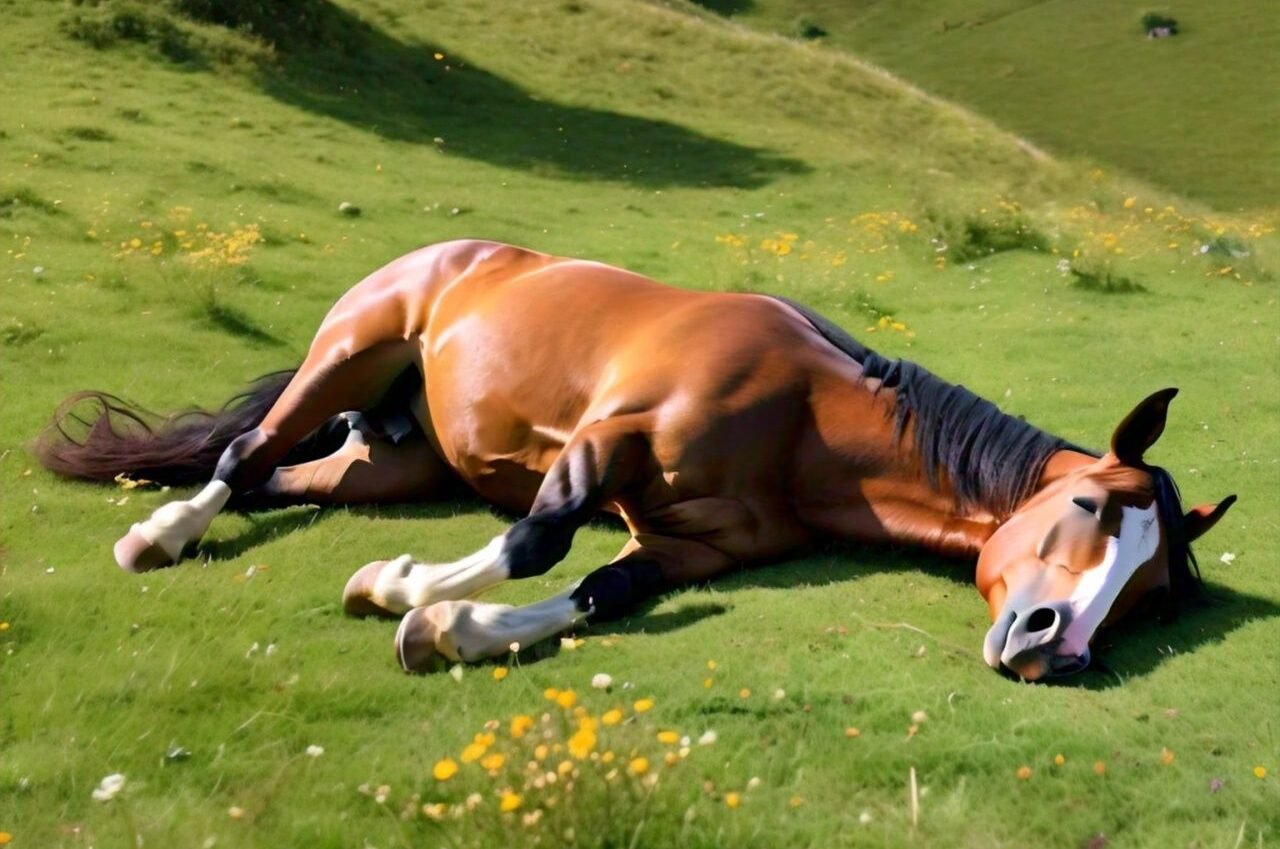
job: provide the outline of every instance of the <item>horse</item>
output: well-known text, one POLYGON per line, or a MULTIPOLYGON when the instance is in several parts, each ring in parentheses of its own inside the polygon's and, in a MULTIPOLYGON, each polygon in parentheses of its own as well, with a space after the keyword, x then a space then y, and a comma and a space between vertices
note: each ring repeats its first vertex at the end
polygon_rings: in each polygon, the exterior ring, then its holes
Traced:
POLYGON ((393 261, 346 291, 323 320, 300 368, 267 376, 216 412, 194 411, 159 419, 104 392, 77 393, 63 403, 36 450, 45 466, 60 475, 105 482, 122 473, 176 486, 204 482, 197 495, 163 505, 116 541, 114 559, 128 572, 142 572, 179 563, 223 508, 425 501, 447 498, 459 483, 520 519, 480 550, 455 562, 429 564, 408 555, 368 563, 353 573, 342 594, 349 615, 399 617, 394 651, 406 672, 477 661, 548 639, 583 621, 614 621, 655 596, 740 566, 784 559, 824 539, 903 544, 976 563, 975 581, 992 617, 981 648, 987 665, 1028 682, 1084 670, 1096 632, 1125 618, 1171 611, 1203 592, 1190 544, 1220 520, 1236 496, 1185 512, 1171 474, 1143 458, 1163 432, 1174 389, 1159 390, 1142 401, 1117 425, 1105 454, 1070 445, 916 364, 877 354, 811 309, 781 296, 681 290, 603 263, 559 257, 491 241, 466 240, 430 245, 393 261), (478 601, 473 596, 503 581, 543 575, 568 554, 577 528, 604 511, 621 517, 630 535, 618 555, 557 595, 521 608, 478 601))

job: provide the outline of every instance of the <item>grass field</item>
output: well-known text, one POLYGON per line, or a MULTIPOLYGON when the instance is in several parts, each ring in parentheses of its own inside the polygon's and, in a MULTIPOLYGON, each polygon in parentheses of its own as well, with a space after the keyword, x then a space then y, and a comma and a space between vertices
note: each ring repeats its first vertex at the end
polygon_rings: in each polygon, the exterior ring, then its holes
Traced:
POLYGON ((754 27, 791 35, 824 33, 824 43, 854 52, 933 92, 968 105, 1061 155, 1085 156, 1222 209, 1276 208, 1280 192, 1280 66, 1273 59, 1280 50, 1280 22, 1268 4, 1251 0, 1139 4, 1090 0, 741 0, 708 0, 700 4, 754 27), (1141 25, 1144 12, 1171 14, 1180 26, 1177 38, 1147 40, 1141 25))
MULTIPOLYGON (((0 0, 0 227, 0 807, 0 830, 14 847, 682 846, 1270 846, 1280 839, 1280 594, 1275 567, 1280 459, 1276 219, 1266 212, 1221 213, 1113 170, 1054 160, 983 120, 866 69, 841 52, 758 33, 682 9, 620 0, 319 3, 275 45, 127 0, 79 6, 0 0), (1197 549, 1216 603, 1170 625, 1142 624, 1104 639, 1095 668, 1063 686, 1025 686, 997 676, 980 659, 987 614, 965 565, 903 551, 838 547, 669 596, 624 623, 579 631, 582 641, 444 675, 405 677, 391 655, 392 624, 344 618, 339 600, 344 580, 362 563, 407 551, 439 560, 475 550, 512 520, 476 502, 219 517, 195 562, 138 578, 113 567, 109 545, 169 494, 63 483, 39 468, 28 448, 59 400, 77 388, 101 387, 160 410, 219 403, 256 374, 297 364, 326 308, 355 280, 412 247, 458 236, 481 236, 618 263, 683 286, 776 292, 809 302, 878 349, 920 361, 1069 440, 1100 447, 1135 401, 1166 384, 1183 389, 1153 459, 1173 471, 1189 504, 1238 493, 1241 502, 1197 549), (625 722, 599 726, 595 760, 585 755, 576 705, 599 717, 618 707, 625 722), (109 773, 127 775, 125 789, 105 803, 91 794, 109 773), (557 778, 523 788, 529 760, 557 778), (447 757, 461 768, 443 782, 433 773, 447 757), (472 744, 499 760, 460 762, 472 744), (521 792, 518 809, 501 812, 506 788, 521 792), (513 739, 511 720, 522 715, 534 728, 513 739), (613 676, 611 692, 589 686, 597 672, 613 676)), ((518 604, 547 596, 614 556, 625 534, 604 522, 584 529, 567 561, 545 577, 497 589, 490 598, 518 604)))

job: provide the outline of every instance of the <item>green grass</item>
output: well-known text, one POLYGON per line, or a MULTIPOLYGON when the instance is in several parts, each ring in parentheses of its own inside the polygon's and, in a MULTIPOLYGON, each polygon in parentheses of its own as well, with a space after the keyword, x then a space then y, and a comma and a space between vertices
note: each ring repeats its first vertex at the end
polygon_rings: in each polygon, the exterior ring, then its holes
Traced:
MULTIPOLYGON (((325 6, 316 39, 273 47, 148 6, 148 33, 95 46, 68 36, 71 15, 110 17, 139 5, 66 6, 8 1, 0 37, 11 60, 0 70, 0 622, 0 827, 18 847, 128 846, 134 831, 150 846, 590 846, 1076 846, 1103 832, 1112 846, 1270 846, 1280 805, 1280 624, 1275 568, 1280 400, 1275 222, 1263 215, 1223 215, 1129 178, 1043 157, 986 122, 867 71, 844 55, 651 4, 603 1, 325 6), (1173 625, 1143 624, 1107 639, 1100 666, 1066 686, 1022 686, 994 675, 980 660, 986 614, 966 566, 902 551, 839 546, 670 596, 619 625, 589 629, 576 650, 531 650, 501 683, 484 664, 461 676, 404 677, 393 662, 391 623, 349 620, 339 610, 342 582, 363 562, 407 551, 438 560, 475 550, 511 521, 477 502, 219 517, 195 562, 136 579, 111 565, 110 542, 173 494, 72 485, 42 472, 27 449, 61 397, 92 385, 164 410, 219 403, 255 374, 296 364, 331 301, 379 264, 424 243, 460 236, 490 237, 615 262, 684 286, 771 291, 806 300, 885 352, 914 358, 1066 438, 1099 447, 1135 401, 1165 384, 1183 388, 1154 458, 1175 473, 1190 504, 1238 492, 1242 501, 1198 548, 1218 603, 1173 625), (545 687, 572 687, 593 712, 651 695, 653 711, 600 735, 602 747, 647 753, 661 778, 653 791, 625 776, 608 785, 593 767, 533 826, 495 812, 499 786, 473 765, 441 786, 430 771, 492 721, 546 712, 545 687), (696 736, 711 728, 719 738, 672 769, 661 764, 660 728, 696 736), (439 824, 418 811, 419 803, 461 803, 472 790, 484 793, 480 809, 439 824), (90 793, 109 772, 129 776, 122 797, 102 805, 90 793), (922 792, 915 825, 906 798, 912 768, 922 792), (613 694, 589 689, 595 672, 614 676, 613 694)), ((567 561, 545 577, 498 588, 491 598, 519 604, 547 596, 614 556, 625 534, 604 523, 584 529, 567 561)), ((530 746, 511 748, 517 771, 530 746)))
POLYGON ((1059 154, 1087 157, 1223 209, 1276 208, 1280 187, 1280 144, 1274 123, 1280 100, 1280 24, 1269 5, 1251 0, 1184 2, 1170 6, 1091 0, 782 0, 747 0, 739 2, 699 4, 751 26, 800 38, 805 27, 823 29, 825 46, 847 49, 936 94, 957 100, 1059 154), (1144 13, 1172 12, 1180 29, 1177 37, 1154 40, 1145 38, 1144 13))

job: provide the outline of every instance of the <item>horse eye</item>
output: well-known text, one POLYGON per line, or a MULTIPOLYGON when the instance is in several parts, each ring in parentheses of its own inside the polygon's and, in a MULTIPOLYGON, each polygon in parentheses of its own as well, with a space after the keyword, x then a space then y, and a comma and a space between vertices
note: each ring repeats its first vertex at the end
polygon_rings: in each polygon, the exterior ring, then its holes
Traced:
POLYGON ((1098 511, 1098 505, 1096 500, 1085 497, 1076 497, 1072 499, 1073 503, 1090 513, 1096 515, 1098 511))

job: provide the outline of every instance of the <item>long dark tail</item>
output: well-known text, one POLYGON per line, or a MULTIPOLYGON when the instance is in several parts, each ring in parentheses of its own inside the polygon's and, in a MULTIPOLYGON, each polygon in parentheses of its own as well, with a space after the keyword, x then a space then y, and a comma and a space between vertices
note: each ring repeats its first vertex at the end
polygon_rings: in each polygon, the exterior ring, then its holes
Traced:
POLYGON ((208 481, 223 450, 237 437, 259 425, 295 373, 293 369, 264 375, 214 413, 199 409, 162 417, 107 393, 89 390, 72 395, 59 406, 49 426, 35 444, 35 452, 44 466, 61 476, 108 483, 121 474, 174 487, 208 481))

